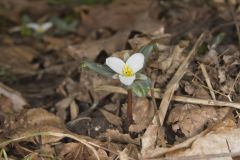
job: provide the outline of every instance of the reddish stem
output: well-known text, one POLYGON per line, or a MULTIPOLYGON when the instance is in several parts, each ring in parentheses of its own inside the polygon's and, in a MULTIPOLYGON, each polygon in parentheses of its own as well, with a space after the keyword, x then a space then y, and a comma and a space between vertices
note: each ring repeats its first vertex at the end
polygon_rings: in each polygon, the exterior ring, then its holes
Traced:
POLYGON ((127 104, 127 111, 128 125, 129 127, 131 125, 133 121, 132 112, 132 90, 130 89, 128 89, 128 93, 127 104))

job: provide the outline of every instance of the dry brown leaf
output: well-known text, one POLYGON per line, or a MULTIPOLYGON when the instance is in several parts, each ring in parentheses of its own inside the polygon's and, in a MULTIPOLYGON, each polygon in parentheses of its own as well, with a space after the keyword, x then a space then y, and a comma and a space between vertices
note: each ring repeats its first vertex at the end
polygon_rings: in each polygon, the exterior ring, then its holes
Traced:
MULTIPOLYGON (((67 131, 64 124, 61 120, 60 118, 53 114, 46 111, 46 110, 39 108, 35 108, 37 109, 32 109, 28 110, 17 117, 11 121, 7 122, 6 128, 4 128, 8 131, 4 134, 5 137, 12 138, 16 138, 24 136, 34 134, 32 133, 47 132, 49 131, 54 132, 58 132, 62 133, 67 131)), ((43 144, 53 142, 55 142, 63 138, 59 137, 51 136, 43 136, 42 138, 42 142, 43 144)))
MULTIPOLYGON (((185 141, 181 143, 168 148, 164 147, 160 147, 156 146, 143 148, 141 152, 142 152, 143 159, 161 158, 163 155, 167 154, 172 155, 172 158, 174 158, 175 153, 176 155, 187 152, 192 150, 192 144, 201 139, 204 138, 205 134, 207 137, 209 132, 210 136, 211 134, 215 135, 216 134, 220 134, 228 132, 230 132, 236 128, 236 124, 235 124, 233 119, 231 118, 227 118, 225 119, 216 125, 205 130, 199 134, 190 138, 185 141)), ((194 149, 197 152, 201 152, 202 149, 201 148, 204 148, 213 147, 208 145, 210 144, 206 144, 206 146, 201 146, 199 149, 197 143, 195 146, 196 150, 194 149)), ((184 156, 182 157, 184 160, 185 155, 182 154, 181 156, 184 156)), ((215 138, 214 142, 218 143, 216 139, 215 138)), ((150 135, 146 137, 151 139, 150 135)), ((153 142, 149 144, 155 144, 153 140, 153 142)), ((223 138, 220 139, 225 140, 227 140, 223 138)), ((217 147, 222 147, 220 146, 214 146, 217 147)), ((222 119, 223 119, 223 117, 219 118, 222 119)), ((202 155, 204 154, 199 154, 202 155)), ((198 154, 197 157, 199 156, 198 154)))
POLYGON ((231 160, 232 158, 229 154, 229 156, 220 157, 216 157, 217 155, 216 156, 208 157, 207 155, 212 154, 232 153, 239 153, 240 151, 239 143, 240 143, 239 138, 240 140, 240 129, 229 129, 231 130, 227 130, 219 132, 211 132, 208 134, 204 136, 197 139, 191 146, 191 148, 181 151, 173 153, 170 153, 166 156, 171 157, 177 157, 181 156, 182 157, 199 155, 203 156, 204 155, 209 158, 206 158, 210 160, 216 159, 221 160, 231 160))
POLYGON ((141 152, 144 158, 145 155, 146 157, 148 153, 146 153, 150 150, 154 149, 156 147, 156 143, 158 134, 158 126, 156 125, 149 125, 149 126, 144 134, 141 139, 142 141, 142 145, 141 152))
POLYGON ((74 99, 70 105, 70 112, 71 120, 75 119, 75 117, 76 119, 79 113, 79 108, 75 101, 74 99))
POLYGON ((194 95, 194 97, 202 99, 211 100, 211 97, 208 91, 205 89, 201 87, 199 87, 195 90, 194 95))
POLYGON ((180 131, 187 137, 191 137, 197 134, 204 129, 204 126, 209 122, 216 120, 218 115, 215 108, 213 107, 200 107, 197 105, 187 104, 183 105, 179 104, 176 104, 174 108, 171 111, 169 115, 167 123, 172 126, 173 131, 176 132, 180 131))
POLYGON ((221 69, 220 70, 219 68, 218 73, 219 82, 222 83, 226 81, 226 75, 225 70, 221 69))
POLYGON ((179 66, 185 58, 182 53, 185 48, 188 47, 189 42, 187 41, 182 41, 177 45, 175 46, 172 52, 172 54, 170 54, 168 53, 166 58, 162 59, 161 55, 158 60, 159 65, 159 69, 163 70, 165 73, 167 70, 167 74, 170 74, 174 73, 174 72, 179 66))
MULTIPOLYGON (((106 151, 102 149, 98 149, 97 151, 98 157, 99 155, 100 160, 109 160, 110 159, 106 151)), ((86 158, 88 160, 96 160, 96 156, 92 154, 92 155, 86 158)))
POLYGON ((57 108, 57 109, 61 108, 62 109, 67 109, 70 104, 72 103, 73 99, 74 98, 70 96, 68 97, 67 97, 56 103, 55 105, 57 108))
POLYGON ((90 97, 89 96, 88 92, 92 92, 91 93, 93 97, 95 102, 97 102, 109 94, 110 93, 102 92, 95 92, 94 89, 95 88, 101 85, 106 84, 116 84, 116 82, 119 83, 118 81, 114 81, 110 78, 107 78, 96 74, 92 72, 82 72, 80 81, 79 86, 79 87, 75 92, 77 91, 78 95, 76 98, 81 101, 89 102, 90 103, 92 102, 90 97))
POLYGON ((0 15, 6 18, 7 19, 9 19, 14 22, 20 22, 22 14, 21 14, 24 10, 28 10, 28 14, 29 13, 32 15, 41 15, 50 11, 50 8, 46 0, 39 1, 21 0, 22 1, 14 0, 1 0, 0 4, 4 6, 2 10, 1 8, 0 15))
POLYGON ((0 94, 0 112, 5 113, 5 114, 8 113, 14 113, 13 106, 13 105, 10 98, 9 98, 5 96, 0 94))
POLYGON ((122 122, 121 118, 103 109, 100 109, 101 112, 107 120, 108 122, 116 126, 122 126, 122 122))
POLYGON ((188 82, 185 82, 184 85, 184 90, 187 94, 188 92, 188 95, 193 95, 193 94, 195 91, 195 87, 188 82))
POLYGON ((129 131, 133 132, 137 132, 138 133, 147 128, 152 121, 155 113, 154 109, 150 102, 147 98, 137 98, 136 101, 137 101, 135 105, 133 107, 133 119, 135 123, 136 124, 132 124, 129 128, 129 131))
POLYGON ((128 151, 126 147, 123 151, 119 152, 119 159, 122 160, 129 160, 129 157, 127 153, 128 151))
POLYGON ((109 139, 114 142, 128 143, 137 144, 135 145, 140 145, 140 140, 138 139, 140 138, 132 139, 129 134, 124 134, 120 133, 118 130, 111 130, 109 128, 103 136, 109 139))
POLYGON ((127 40, 128 34, 128 32, 120 32, 109 38, 102 39, 93 41, 93 40, 83 42, 82 44, 78 45, 73 45, 68 47, 68 54, 73 57, 73 58, 78 60, 84 58, 82 57, 87 57, 88 59, 93 60, 99 55, 100 51, 104 50, 105 51, 108 53, 112 53, 116 51, 117 50, 122 50, 125 48, 125 44, 127 40))
POLYGON ((78 8, 76 9, 83 13, 82 14, 81 16, 83 25, 89 28, 103 28, 107 27, 112 29, 115 30, 126 30, 128 29, 140 31, 147 32, 154 30, 160 26, 160 22, 157 20, 152 19, 149 16, 148 12, 149 6, 151 3, 151 1, 142 1, 134 0, 130 1, 124 0, 116 0, 111 3, 107 8, 105 6, 83 7, 78 8), (88 11, 87 15, 86 11, 88 11), (105 21, 102 20, 104 19, 105 21))
POLYGON ((78 159, 82 157, 83 157, 83 150, 85 146, 83 144, 79 143, 75 143, 71 142, 73 143, 69 143, 63 144, 63 145, 61 149, 59 154, 61 158, 68 160, 74 159, 78 159))
POLYGON ((204 64, 213 64, 218 65, 219 64, 219 60, 218 55, 219 55, 216 50, 212 49, 208 52, 208 53, 204 55, 205 56, 201 58, 203 59, 201 59, 204 64))
MULTIPOLYGON (((12 105, 10 106, 12 111, 16 112, 20 112, 23 108, 23 107, 27 105, 27 104, 26 100, 22 97, 20 93, 12 89, 0 82, 0 96, 3 95, 3 96, 8 98, 12 101, 11 102, 12 105)), ((0 108, 2 109, 1 107, 5 107, 1 105, 3 104, 0 104, 0 108)))
POLYGON ((30 74, 35 72, 36 70, 36 68, 31 63, 33 60, 38 54, 36 50, 32 48, 25 46, 18 46, 14 45, 16 46, 0 47, 1 53, 0 66, 1 68, 9 70, 11 73, 18 74, 30 74))

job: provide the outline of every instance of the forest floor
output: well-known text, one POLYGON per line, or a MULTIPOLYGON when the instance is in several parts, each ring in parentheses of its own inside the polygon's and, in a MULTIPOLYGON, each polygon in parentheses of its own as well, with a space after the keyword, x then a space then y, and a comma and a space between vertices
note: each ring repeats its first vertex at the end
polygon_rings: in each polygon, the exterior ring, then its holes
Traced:
POLYGON ((71 160, 101 160, 118 159, 122 160, 153 159, 224 159, 237 159, 240 154, 240 86, 240 6, 237 0, 200 0, 196 1, 184 0, 180 1, 176 0, 169 1, 159 0, 103 0, 99 1, 69 0, 0 0, 0 135, 0 159, 7 160, 23 159, 28 160, 56 159, 71 160), (129 127, 127 121, 127 101, 126 90, 119 80, 104 77, 82 66, 83 61, 95 62, 104 65, 106 58, 110 56, 123 57, 127 53, 132 54, 149 45, 154 45, 151 55, 142 72, 151 79, 152 86, 146 97, 133 96, 133 122, 129 127))

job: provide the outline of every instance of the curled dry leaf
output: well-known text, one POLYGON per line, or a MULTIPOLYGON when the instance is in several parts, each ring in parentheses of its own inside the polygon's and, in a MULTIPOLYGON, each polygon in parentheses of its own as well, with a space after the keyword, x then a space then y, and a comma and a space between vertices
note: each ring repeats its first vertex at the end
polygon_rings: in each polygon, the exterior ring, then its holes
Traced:
POLYGON ((135 124, 130 126, 129 129, 129 131, 133 132, 137 132, 138 133, 147 128, 152 121, 155 113, 154 109, 150 102, 147 98, 136 98, 137 101, 133 108, 133 119, 135 123, 135 124))
POLYGON ((94 60, 98 55, 100 52, 104 50, 105 51, 108 53, 112 53, 117 50, 124 49, 125 45, 126 40, 127 42, 128 32, 120 32, 111 37, 94 41, 86 41, 82 43, 79 45, 69 46, 67 52, 68 50, 68 54, 73 57, 73 58, 78 60, 84 57, 88 57, 88 59, 94 60))
POLYGON ((232 158, 230 154, 239 153, 240 151, 239 143, 240 143, 239 138, 240 140, 240 129, 229 129, 227 130, 219 132, 211 132, 203 137, 199 137, 191 146, 192 147, 185 150, 174 152, 167 155, 169 157, 176 157, 199 156, 203 156, 203 158, 210 159, 227 160, 231 160, 232 158), (220 155, 224 153, 229 153, 229 155, 224 155, 226 156, 220 155), (215 154, 216 155, 208 156, 211 154, 215 154))
MULTIPOLYGON (((25 99, 24 99, 20 93, 12 89, 0 82, 0 96, 3 95, 5 97, 9 98, 11 102, 12 106, 11 104, 12 109, 11 110, 15 112, 20 112, 27 103, 25 99)), ((1 106, 0 108, 3 107, 1 103, 0 107, 1 106)))
POLYGON ((195 135, 204 129, 204 126, 207 122, 214 121, 212 120, 217 118, 217 116, 216 109, 213 107, 199 107, 198 105, 188 104, 183 105, 181 104, 176 104, 174 109, 170 112, 167 123, 171 125, 174 132, 176 132, 181 131, 186 137, 190 137, 195 135))
POLYGON ((189 95, 193 95, 193 94, 195 91, 195 87, 188 82, 185 82, 184 87, 184 91, 189 95))
POLYGON ((149 125, 146 131, 142 137, 141 136, 142 144, 141 153, 143 157, 147 157, 149 155, 149 151, 151 151, 155 149, 157 143, 158 131, 158 126, 156 125, 149 125))
POLYGON ((226 81, 226 75, 225 70, 221 69, 220 70, 219 68, 218 73, 219 82, 222 83, 226 81))
POLYGON ((34 60, 33 59, 38 55, 38 53, 35 49, 25 46, 11 46, 9 47, 0 47, 1 52, 0 67, 4 69, 8 69, 11 73, 18 74, 28 74, 35 73, 36 69, 36 67, 30 63, 34 60))
POLYGON ((79 113, 79 108, 76 102, 75 101, 74 99, 70 105, 70 112, 71 120, 75 119, 75 117, 76 119, 79 113))
POLYGON ((103 109, 100 109, 100 111, 104 116, 106 118, 108 122, 116 126, 122 126, 122 122, 121 118, 103 109))
MULTIPOLYGON (((36 109, 30 109, 9 121, 6 125, 6 128, 5 128, 7 132, 4 132, 3 135, 4 136, 12 139, 22 137, 36 133, 43 132, 58 132, 62 133, 67 131, 64 124, 60 119, 60 118, 51 113, 50 113, 43 109, 39 108, 34 108, 36 109)), ((44 144, 52 142, 55 142, 63 138, 59 137, 49 136, 43 136, 42 139, 42 143, 44 144)))
POLYGON ((114 80, 113 82, 111 78, 106 78, 102 76, 100 76, 91 72, 82 72, 81 75, 81 79, 79 84, 80 84, 77 97, 76 97, 78 100, 87 102, 91 103, 91 99, 88 93, 88 92, 92 92, 91 93, 93 97, 95 102, 99 101, 100 100, 109 94, 105 92, 94 92, 94 88, 95 88, 101 85, 106 84, 114 84, 114 80))
POLYGON ((129 134, 124 134, 120 133, 118 130, 111 130, 109 128, 103 136, 109 139, 114 142, 128 143, 137 144, 135 145, 140 145, 140 139, 138 139, 140 138, 132 139, 129 134))
POLYGON ((107 120, 108 122, 114 125, 119 127, 122 126, 122 122, 121 118, 103 109, 100 109, 100 111, 104 116, 107 120))
MULTIPOLYGON (((96 158, 96 157, 86 146, 81 143, 75 143, 71 142, 73 143, 67 143, 62 145, 60 151, 59 151, 60 153, 59 154, 62 159, 69 160, 75 160, 82 159, 83 157, 87 159, 88 160, 95 160, 96 158)), ((102 150, 103 149, 98 149, 97 151, 98 155, 101 160, 106 160, 108 159, 108 155, 107 155, 106 151, 102 150)))
MULTIPOLYGON (((211 149, 213 149, 216 150, 212 152, 219 152, 219 148, 223 147, 220 145, 218 145, 218 138, 221 139, 221 142, 225 141, 225 145, 227 145, 226 139, 220 135, 224 134, 228 134, 228 132, 232 132, 232 131, 236 130, 236 124, 235 124, 233 119, 231 118, 227 118, 222 121, 223 117, 221 117, 221 121, 212 127, 209 128, 205 130, 197 135, 192 137, 181 143, 175 145, 171 147, 161 147, 155 146, 155 141, 152 141, 152 143, 150 143, 150 147, 146 147, 142 148, 142 153, 143 159, 147 159, 156 158, 154 159, 163 158, 161 157, 168 154, 169 158, 174 158, 178 159, 177 156, 181 157, 181 158, 185 159, 189 158, 190 159, 194 159, 194 156, 193 158, 189 157, 187 157, 187 155, 191 155, 188 153, 197 153, 197 152, 200 154, 191 154, 192 155, 196 155, 196 158, 197 157, 212 153, 211 149), (220 134, 216 139, 214 138, 208 142, 208 140, 204 141, 200 140, 202 139, 206 139, 204 138, 209 136, 207 135, 217 135, 220 134), (198 145, 202 142, 207 142, 204 144, 198 145), (201 151, 206 152, 204 153, 200 153, 201 151), (218 149, 214 149, 215 147, 218 148, 218 149), (200 143, 197 142, 200 141, 200 143)), ((150 134, 148 138, 152 138, 150 136, 150 134)), ((238 135, 240 134, 236 135, 234 136, 240 136, 238 135)), ((239 128, 238 131, 236 132, 239 132, 239 128)))
POLYGON ((128 153, 127 155, 128 150, 126 147, 123 151, 119 152, 119 159, 122 160, 129 160, 129 158, 128 153))
POLYGON ((210 51, 201 58, 201 61, 205 64, 213 64, 218 65, 219 64, 219 60, 218 55, 219 55, 217 51, 213 49, 210 50, 210 51))

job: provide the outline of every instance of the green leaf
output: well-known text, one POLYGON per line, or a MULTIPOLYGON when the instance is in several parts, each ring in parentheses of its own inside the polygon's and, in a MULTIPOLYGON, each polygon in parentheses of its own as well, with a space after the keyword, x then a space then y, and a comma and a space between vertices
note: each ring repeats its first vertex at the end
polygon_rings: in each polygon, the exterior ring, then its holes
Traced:
POLYGON ((149 43, 151 44, 147 44, 146 46, 141 47, 138 51, 138 52, 143 54, 145 57, 146 62, 152 54, 154 50, 156 47, 157 46, 153 43, 149 43))
POLYGON ((208 47, 208 43, 207 42, 203 42, 198 48, 197 51, 197 55, 202 56, 206 54, 209 50, 208 47))
POLYGON ((56 28, 56 29, 55 33, 59 35, 63 35, 69 33, 75 32, 78 24, 78 21, 77 20, 70 17, 66 17, 62 19, 58 17, 53 17, 51 20, 56 28))
POLYGON ((87 68, 101 75, 108 77, 113 77, 116 73, 109 68, 108 66, 99 64, 97 63, 85 61, 86 62, 83 62, 81 67, 83 68, 87 68))
POLYGON ((222 42, 226 35, 224 32, 219 33, 214 39, 213 42, 212 47, 216 47, 217 46, 222 42))
POLYGON ((149 89, 150 91, 151 85, 151 81, 147 76, 147 79, 143 80, 138 80, 134 81, 134 83, 130 86, 132 87, 130 87, 135 94, 140 97, 144 97, 147 96, 149 89))

